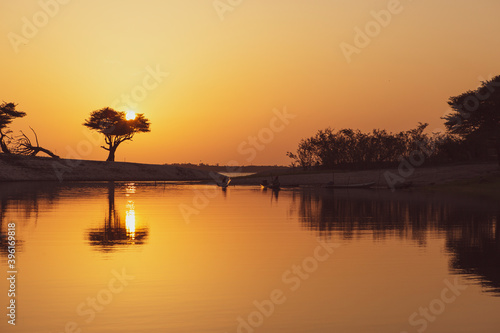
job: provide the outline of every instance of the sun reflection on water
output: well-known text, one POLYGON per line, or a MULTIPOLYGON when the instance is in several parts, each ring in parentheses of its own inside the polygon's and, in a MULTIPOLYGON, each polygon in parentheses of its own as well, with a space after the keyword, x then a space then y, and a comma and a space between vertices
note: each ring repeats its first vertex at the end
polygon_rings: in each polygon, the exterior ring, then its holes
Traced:
POLYGON ((133 183, 127 183, 125 189, 126 195, 127 197, 131 195, 129 194, 135 194, 136 192, 136 187, 135 183, 131 182, 133 183))
POLYGON ((125 223, 127 234, 131 239, 135 239, 136 224, 135 211, 135 206, 133 201, 129 200, 126 206, 126 212, 125 223))

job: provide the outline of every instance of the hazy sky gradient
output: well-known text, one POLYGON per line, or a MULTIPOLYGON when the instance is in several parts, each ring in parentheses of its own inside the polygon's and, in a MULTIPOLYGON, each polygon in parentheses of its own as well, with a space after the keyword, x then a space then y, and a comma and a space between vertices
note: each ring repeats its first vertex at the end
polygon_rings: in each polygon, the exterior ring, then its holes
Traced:
POLYGON ((39 1, 2 1, 0 8, 1 51, 0 60, 2 77, 0 99, 19 103, 19 109, 27 112, 29 116, 14 122, 13 129, 28 132, 31 125, 36 131, 42 145, 65 157, 104 160, 108 153, 92 142, 90 150, 76 156, 70 152, 89 145, 83 143, 90 132, 82 124, 91 111, 113 104, 115 100, 141 86, 151 69, 170 73, 157 85, 147 78, 148 87, 152 88, 134 110, 145 114, 152 122, 152 133, 137 135, 132 142, 122 144, 117 150, 117 160, 156 163, 188 162, 223 163, 234 160, 242 164, 289 164, 286 151, 295 150, 299 140, 329 126, 337 129, 347 127, 368 131, 376 127, 398 132, 416 126, 418 122, 429 122, 431 129, 443 127, 441 117, 447 110, 446 99, 479 85, 479 81, 500 74, 499 2, 494 0, 467 1, 461 0, 400 0, 401 12, 392 16, 391 22, 348 62, 339 47, 342 42, 354 45, 355 27, 362 29, 374 19, 370 12, 387 9, 388 1, 317 0, 313 1, 288 0, 284 1, 244 0, 220 19, 212 0, 99 0, 72 0, 60 7, 27 43, 19 46, 17 54, 9 38, 9 32, 23 37, 23 16, 30 21, 42 10, 39 1), (269 126, 275 108, 284 109, 297 116, 250 160, 251 153, 241 154, 242 143, 269 126))

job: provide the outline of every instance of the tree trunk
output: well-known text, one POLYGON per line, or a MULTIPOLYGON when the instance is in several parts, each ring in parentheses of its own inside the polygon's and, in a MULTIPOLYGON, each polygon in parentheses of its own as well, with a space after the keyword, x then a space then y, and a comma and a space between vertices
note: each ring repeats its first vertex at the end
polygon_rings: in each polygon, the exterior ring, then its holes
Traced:
POLYGON ((1 141, 0 139, 0 144, 2 152, 6 154, 11 154, 10 150, 8 148, 2 139, 1 141))
POLYGON ((4 141, 4 137, 7 136, 0 131, 0 146, 3 153, 7 154, 11 154, 11 153, 4 141))
POLYGON ((500 137, 497 137, 496 142, 496 147, 497 157, 499 168, 500 166, 500 137))
POLYGON ((115 161, 115 153, 117 148, 117 144, 116 146, 110 146, 109 150, 109 154, 107 160, 105 161, 115 161))
POLYGON ((113 227, 112 222, 115 216, 115 205, 114 207, 115 201, 115 185, 114 181, 110 181, 109 183, 108 181, 108 227, 110 231, 112 227, 113 227))
POLYGON ((495 227, 495 240, 498 247, 500 250, 500 212, 498 212, 497 215, 495 227))
POLYGON ((56 155, 49 150, 41 147, 34 147, 35 152, 34 156, 35 155, 40 151, 48 155, 53 158, 57 159, 61 158, 57 155, 56 155))

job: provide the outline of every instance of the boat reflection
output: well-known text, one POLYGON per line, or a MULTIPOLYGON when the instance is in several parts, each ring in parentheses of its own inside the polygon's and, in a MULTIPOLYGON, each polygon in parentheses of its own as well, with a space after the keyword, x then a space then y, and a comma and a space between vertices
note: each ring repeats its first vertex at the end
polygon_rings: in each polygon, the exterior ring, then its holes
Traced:
POLYGON ((267 195, 269 191, 270 193, 271 191, 271 202, 275 201, 278 202, 279 197, 280 189, 271 189, 265 186, 262 186, 261 184, 261 192, 265 195, 267 195))
MULTIPOLYGON (((129 200, 126 206, 125 217, 125 223, 123 223, 119 213, 115 208, 115 185, 113 181, 108 184, 108 211, 101 227, 93 228, 88 231, 88 239, 90 245, 103 252, 110 252, 119 249, 120 247, 132 245, 140 245, 145 243, 148 237, 149 230, 144 227, 137 227, 136 223, 135 206, 133 200, 129 200)), ((126 186, 126 191, 127 195, 135 193, 135 187, 132 192, 130 186, 126 186)))

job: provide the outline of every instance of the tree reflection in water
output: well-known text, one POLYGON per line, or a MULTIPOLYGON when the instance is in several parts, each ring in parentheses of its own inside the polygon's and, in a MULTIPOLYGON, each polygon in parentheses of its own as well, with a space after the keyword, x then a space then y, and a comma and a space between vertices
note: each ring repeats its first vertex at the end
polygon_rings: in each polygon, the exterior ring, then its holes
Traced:
MULTIPOLYGON (((0 184, 0 255, 8 256, 8 246, 7 224, 11 222, 16 222, 16 230, 19 226, 32 222, 36 223, 38 219, 39 205, 51 205, 58 201, 58 191, 52 187, 47 187, 45 183, 33 182, 26 183, 22 182, 7 182, 0 184), (13 212, 16 218, 12 219, 9 214, 13 212)), ((16 231, 16 252, 22 252, 24 241, 19 238, 21 236, 16 231)))
MULTIPOLYGON (((441 194, 399 191, 392 193, 390 191, 305 189, 298 191, 287 191, 280 195, 279 204, 286 204, 291 194, 290 207, 292 215, 297 216, 303 227, 316 233, 323 237, 340 237, 346 241, 371 235, 376 241, 395 237, 414 241, 419 246, 426 246, 429 235, 441 235, 445 240, 445 249, 450 255, 450 270, 460 274, 465 274, 481 283, 485 289, 500 295, 500 202, 441 194)), ((26 183, 8 183, 0 184, 0 255, 5 257, 7 248, 6 237, 7 224, 14 215, 17 225, 36 222, 39 208, 45 209, 59 201, 62 196, 69 194, 72 198, 96 193, 103 188, 107 193, 108 206, 104 219, 99 227, 90 229, 85 234, 92 248, 104 252, 111 252, 135 245, 143 244, 147 241, 149 230, 138 225, 136 218, 135 204, 132 198, 135 188, 131 185, 125 185, 125 194, 128 199, 124 212, 115 209, 115 182, 105 184, 101 183, 68 184, 26 183), (64 189, 70 189, 65 195, 64 189)), ((22 240, 17 239, 16 251, 22 251, 22 240)), ((273 193, 271 197, 277 203, 277 194, 273 193)))
POLYGON ((465 222, 459 228, 458 226, 447 231, 446 244, 447 249, 452 256, 450 267, 463 274, 467 274, 480 277, 479 281, 485 289, 497 293, 500 297, 500 230, 499 226, 500 210, 493 216, 485 216, 483 220, 473 217, 465 222))
POLYGON ((390 236, 414 240, 419 246, 425 246, 430 231, 441 232, 446 239, 446 250, 450 255, 450 269, 478 280, 485 289, 500 295, 500 204, 492 200, 485 200, 431 193, 396 192, 384 191, 378 192, 367 190, 313 190, 294 193, 290 209, 297 214, 302 225, 309 230, 313 230, 323 237, 340 237, 346 241, 371 234, 374 239, 384 239, 390 236))
MULTIPOLYGON (((88 239, 91 246, 95 246, 99 251, 108 252, 115 250, 120 246, 135 245, 139 245, 144 244, 148 236, 148 229, 143 227, 137 227, 136 225, 134 201, 129 200, 126 207, 125 218, 125 223, 120 217, 120 213, 115 210, 115 182, 108 182, 108 209, 103 223, 101 227, 88 230, 88 239)), ((133 193, 129 185, 126 189, 127 194, 133 193)))

